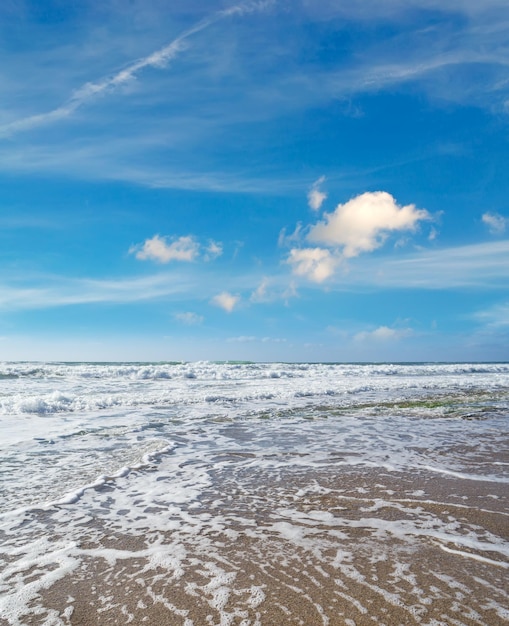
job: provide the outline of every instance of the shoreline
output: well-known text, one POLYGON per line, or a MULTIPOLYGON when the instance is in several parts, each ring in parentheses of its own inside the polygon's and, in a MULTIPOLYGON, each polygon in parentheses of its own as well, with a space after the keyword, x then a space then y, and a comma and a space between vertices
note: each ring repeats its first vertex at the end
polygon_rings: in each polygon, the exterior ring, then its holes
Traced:
MULTIPOLYGON (((422 470, 414 474, 355 468, 291 468, 271 480, 270 474, 233 463, 215 476, 197 499, 178 505, 161 501, 152 513, 166 519, 166 532, 134 529, 110 515, 117 489, 104 483, 76 505, 62 505, 25 515, 22 532, 45 545, 46 565, 33 565, 31 581, 42 582, 38 591, 32 596, 30 613, 0 620, 0 624, 32 626, 49 623, 82 626, 125 624, 201 626, 211 624, 239 626, 285 624, 325 625, 424 624, 502 625, 508 623, 509 511, 506 485, 445 477, 439 478, 422 470)), ((163 462, 154 475, 170 485, 163 462)))

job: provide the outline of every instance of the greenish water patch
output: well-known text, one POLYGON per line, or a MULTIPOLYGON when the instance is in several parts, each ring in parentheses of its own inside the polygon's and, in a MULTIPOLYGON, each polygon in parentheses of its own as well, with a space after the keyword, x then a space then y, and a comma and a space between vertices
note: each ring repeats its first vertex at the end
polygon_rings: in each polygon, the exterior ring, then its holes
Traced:
POLYGON ((427 413, 426 417, 460 417, 466 419, 480 419, 497 414, 509 414, 509 392, 505 390, 500 392, 475 390, 463 392, 459 394, 434 395, 429 397, 411 398, 404 398, 391 400, 359 402, 339 407, 322 405, 312 410, 332 416, 355 415, 361 413, 367 416, 390 413, 408 415, 423 415, 427 413))

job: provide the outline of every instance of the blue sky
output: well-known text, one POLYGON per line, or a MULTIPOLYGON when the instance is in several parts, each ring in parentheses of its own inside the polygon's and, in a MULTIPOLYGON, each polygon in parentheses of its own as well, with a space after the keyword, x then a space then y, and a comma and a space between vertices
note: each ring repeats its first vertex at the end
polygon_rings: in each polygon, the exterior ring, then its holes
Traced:
POLYGON ((507 360, 509 356, 509 6, 506 0, 401 0, 340 2, 336 0, 210 1, 106 0, 6 0, 0 6, 0 358, 52 360, 174 360, 218 359, 363 361, 368 360, 507 360))

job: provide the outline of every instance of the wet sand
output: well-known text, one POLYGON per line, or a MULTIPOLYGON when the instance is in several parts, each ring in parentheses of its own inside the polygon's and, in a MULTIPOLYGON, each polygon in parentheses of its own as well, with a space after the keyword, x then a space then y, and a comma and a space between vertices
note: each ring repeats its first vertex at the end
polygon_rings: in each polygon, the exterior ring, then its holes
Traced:
MULTIPOLYGON (((107 485, 96 490, 93 511, 81 522, 75 518, 73 537, 79 536, 78 545, 69 549, 69 559, 79 556, 66 575, 49 581, 32 602, 31 611, 19 618, 22 625, 63 624, 82 626, 123 624, 200 626, 205 625, 348 625, 500 625, 509 623, 509 512, 507 486, 502 483, 457 479, 424 472, 403 474, 384 470, 324 467, 323 471, 294 467, 276 476, 232 463, 191 506, 181 506, 181 523, 174 531, 133 533, 101 516, 101 506, 106 510, 113 491, 107 485)), ((61 539, 59 527, 71 507, 59 507, 58 515, 48 512, 34 512, 26 524, 36 523, 42 537, 47 528, 48 550, 61 539)), ((34 567, 34 580, 52 567, 50 558, 46 566, 34 567)), ((12 620, 0 619, 0 624, 14 624, 12 620)), ((170 515, 161 503, 161 515, 170 515)))

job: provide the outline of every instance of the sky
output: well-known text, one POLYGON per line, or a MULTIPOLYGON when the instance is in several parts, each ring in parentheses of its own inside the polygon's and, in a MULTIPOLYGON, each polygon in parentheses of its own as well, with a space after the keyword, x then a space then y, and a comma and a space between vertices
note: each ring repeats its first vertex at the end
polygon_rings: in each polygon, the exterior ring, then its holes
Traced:
POLYGON ((0 5, 0 360, 188 361, 203 360, 322 361, 509 361, 509 5, 506 0, 242 0, 102 0, 4 0, 0 5))

